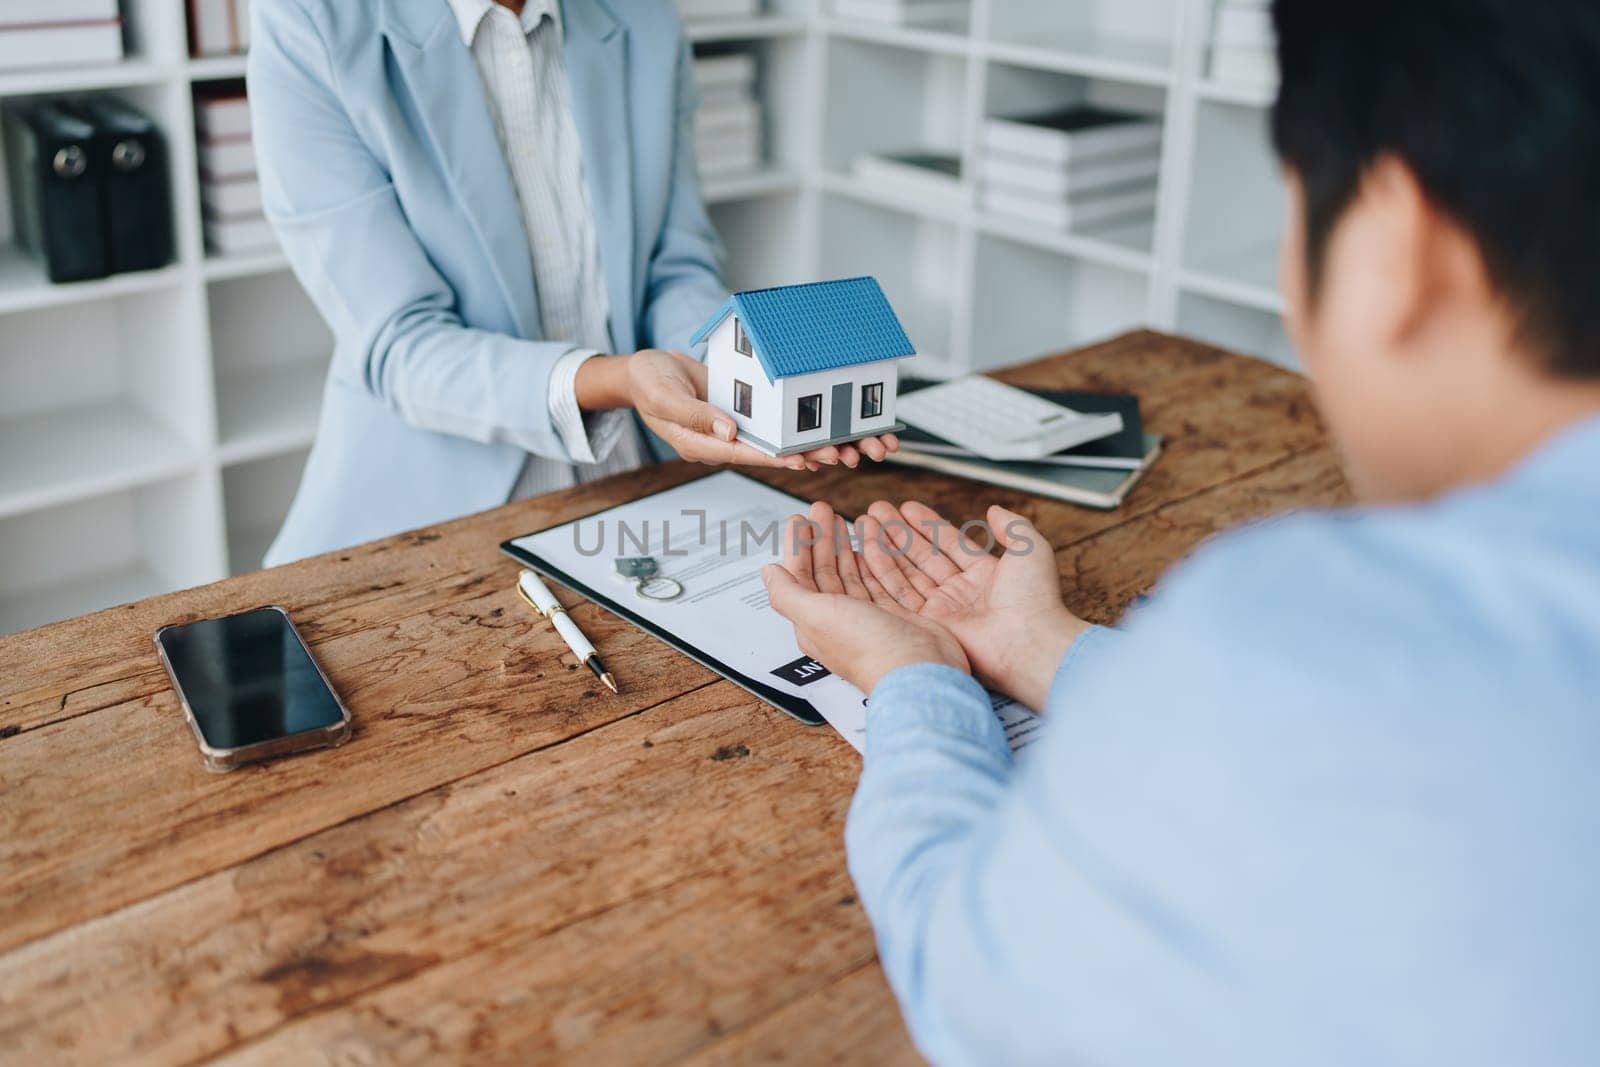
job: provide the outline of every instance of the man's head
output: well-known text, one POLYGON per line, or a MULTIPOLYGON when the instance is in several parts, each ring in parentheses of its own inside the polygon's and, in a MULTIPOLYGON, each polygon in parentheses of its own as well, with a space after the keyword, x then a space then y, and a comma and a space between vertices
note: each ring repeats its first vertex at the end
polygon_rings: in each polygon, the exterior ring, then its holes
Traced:
POLYGON ((1590 0, 1274 0, 1282 87, 1273 115, 1273 135, 1292 189, 1281 271, 1291 329, 1358 491, 1375 499, 1414 499, 1499 471, 1555 429, 1600 406, 1600 3, 1590 0))

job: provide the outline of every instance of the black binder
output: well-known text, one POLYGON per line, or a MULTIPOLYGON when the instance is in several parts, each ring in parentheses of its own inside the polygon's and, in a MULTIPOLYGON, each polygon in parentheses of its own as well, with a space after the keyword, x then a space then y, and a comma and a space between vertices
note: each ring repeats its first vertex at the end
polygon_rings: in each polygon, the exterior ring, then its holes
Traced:
POLYGON ((58 104, 46 102, 4 107, 3 120, 8 173, 13 203, 14 227, 18 246, 42 263, 52 283, 102 278, 110 272, 101 168, 96 156, 93 125, 58 104))
POLYGON ((171 263, 174 252, 171 197, 167 145, 155 123, 145 115, 116 99, 95 98, 74 105, 73 111, 93 126, 96 163, 102 176, 110 273, 156 269, 171 263))

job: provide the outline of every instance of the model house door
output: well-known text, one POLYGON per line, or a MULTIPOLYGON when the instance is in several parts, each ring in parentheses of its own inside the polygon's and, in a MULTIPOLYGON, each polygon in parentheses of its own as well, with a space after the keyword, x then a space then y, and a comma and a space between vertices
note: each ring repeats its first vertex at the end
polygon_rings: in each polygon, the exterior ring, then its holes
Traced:
POLYGON ((851 433, 851 407, 852 383, 841 383, 833 386, 831 399, 830 438, 847 438, 851 433))

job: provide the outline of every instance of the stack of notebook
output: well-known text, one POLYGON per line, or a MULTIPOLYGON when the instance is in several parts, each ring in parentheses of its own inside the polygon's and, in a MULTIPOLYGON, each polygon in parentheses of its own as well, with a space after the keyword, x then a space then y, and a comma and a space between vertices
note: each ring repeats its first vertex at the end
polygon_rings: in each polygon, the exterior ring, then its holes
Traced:
MULTIPOLYGON (((901 450, 889 456, 892 462, 936 471, 1096 509, 1109 510, 1120 506, 1129 492, 1161 454, 1162 438, 1143 431, 1138 398, 1128 394, 1103 394, 1064 390, 1028 389, 1036 395, 1084 414, 1119 414, 1122 418, 1122 431, 1035 462, 994 461, 981 458, 931 434, 910 427, 900 432, 901 450)), ((897 392, 903 396, 938 383, 913 379, 902 379, 897 392)))
POLYGON ((979 156, 980 207, 987 213, 1061 230, 1133 225, 1154 217, 1163 129, 1158 121, 1146 115, 1079 104, 1034 114, 987 118, 984 123, 979 156))
POLYGON ((1271 20, 1270 0, 1222 0, 1218 7, 1213 34, 1211 54, 1211 75, 1217 82, 1269 89, 1277 84, 1278 76, 1275 53, 1275 38, 1271 20))
POLYGON ((102 64, 117 62, 124 57, 123 32, 118 0, 0 0, 0 71, 32 68, 102 64))
POLYGON ((955 28, 966 23, 970 16, 970 7, 967 0, 834 0, 834 13, 842 18, 856 19, 894 26, 929 28, 955 28))
POLYGON ((265 217, 251 133, 251 119, 243 81, 209 83, 196 88, 194 110, 197 129, 205 239, 212 253, 225 256, 269 251, 277 247, 276 238, 265 217))
POLYGON ((756 170, 763 161, 763 120, 757 93, 757 68, 755 56, 746 50, 696 56, 692 67, 701 102, 695 120, 696 149, 701 175, 712 178, 756 170))

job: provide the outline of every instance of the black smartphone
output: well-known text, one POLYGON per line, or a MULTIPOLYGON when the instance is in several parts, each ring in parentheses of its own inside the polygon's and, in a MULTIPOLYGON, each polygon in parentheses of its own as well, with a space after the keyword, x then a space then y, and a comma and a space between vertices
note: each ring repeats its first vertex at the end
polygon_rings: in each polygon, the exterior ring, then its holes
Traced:
POLYGON ((155 643, 209 770, 226 771, 247 763, 309 749, 341 744, 350 733, 350 717, 284 609, 272 605, 221 618, 165 627, 155 634, 155 643))

